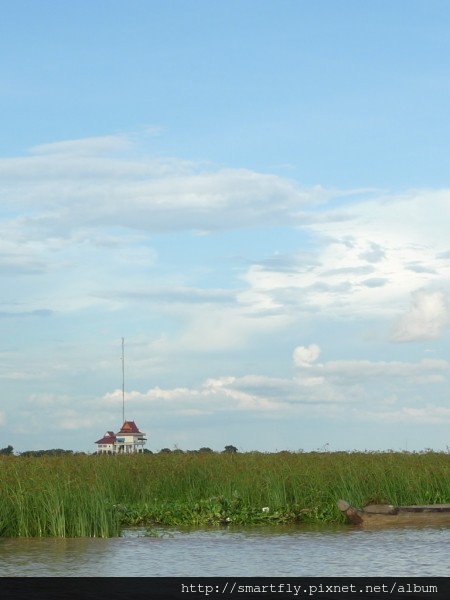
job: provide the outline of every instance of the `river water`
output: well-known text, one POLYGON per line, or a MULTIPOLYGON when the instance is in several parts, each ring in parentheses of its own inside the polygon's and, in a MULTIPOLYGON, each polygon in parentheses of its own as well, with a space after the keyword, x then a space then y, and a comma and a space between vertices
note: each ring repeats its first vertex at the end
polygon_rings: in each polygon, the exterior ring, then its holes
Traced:
POLYGON ((149 577, 166 576, 211 577, 219 576, 314 577, 336 576, 345 577, 368 576, 450 576, 450 528, 412 528, 366 531, 343 526, 337 528, 323 527, 288 526, 268 528, 192 530, 155 530, 152 536, 145 535, 146 530, 137 528, 124 531, 120 538, 40 539, 0 538, 0 576, 100 576, 142 576, 149 577))

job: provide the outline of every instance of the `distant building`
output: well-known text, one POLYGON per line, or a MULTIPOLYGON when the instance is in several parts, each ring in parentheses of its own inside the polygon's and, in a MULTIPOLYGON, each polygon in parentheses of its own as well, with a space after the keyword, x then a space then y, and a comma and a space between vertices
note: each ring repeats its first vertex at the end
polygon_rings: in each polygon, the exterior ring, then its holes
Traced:
POLYGON ((119 432, 115 434, 111 431, 107 431, 102 438, 96 441, 97 449, 97 454, 123 454, 142 453, 144 450, 144 446, 146 441, 145 434, 139 430, 134 421, 124 421, 123 425, 119 432))
POLYGON ((114 447, 116 440, 116 435, 111 431, 107 431, 102 438, 96 441, 97 449, 97 453, 110 454, 114 453, 114 447))

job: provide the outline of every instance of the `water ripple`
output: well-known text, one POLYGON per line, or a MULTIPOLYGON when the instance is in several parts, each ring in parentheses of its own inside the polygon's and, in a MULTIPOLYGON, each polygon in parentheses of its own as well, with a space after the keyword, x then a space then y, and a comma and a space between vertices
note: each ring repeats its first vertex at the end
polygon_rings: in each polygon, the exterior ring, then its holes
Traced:
POLYGON ((449 576, 448 551, 450 540, 450 529, 398 529, 375 531, 366 531, 347 528, 333 528, 276 527, 269 528, 179 531, 158 530, 154 537, 147 537, 143 529, 125 530, 121 538, 105 539, 0 539, 0 576, 211 576, 292 576, 296 577, 321 576, 449 576))

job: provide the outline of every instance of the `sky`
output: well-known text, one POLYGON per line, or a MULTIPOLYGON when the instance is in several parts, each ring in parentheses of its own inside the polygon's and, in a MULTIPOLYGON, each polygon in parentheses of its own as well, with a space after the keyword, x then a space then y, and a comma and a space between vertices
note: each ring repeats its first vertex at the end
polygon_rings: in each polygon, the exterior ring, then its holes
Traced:
POLYGON ((370 1, 300 0, 167 0, 77 0, 0 0, 0 423, 0 448, 11 444, 18 451, 58 448, 94 453, 96 440, 122 426, 122 364, 125 372, 125 416, 147 434, 147 449, 222 449, 233 444, 240 451, 399 451, 448 450, 450 439, 450 168, 450 5, 446 0, 370 1))

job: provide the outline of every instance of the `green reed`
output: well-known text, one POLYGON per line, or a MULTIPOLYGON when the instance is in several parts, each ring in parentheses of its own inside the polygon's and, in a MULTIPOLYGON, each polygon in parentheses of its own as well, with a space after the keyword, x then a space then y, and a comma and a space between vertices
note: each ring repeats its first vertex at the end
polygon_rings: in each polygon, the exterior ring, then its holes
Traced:
POLYGON ((95 485, 98 480, 96 473, 87 462, 73 457, 68 458, 52 457, 38 458, 4 457, 0 460, 0 480, 2 492, 0 496, 0 536, 22 536, 26 537, 41 536, 75 537, 82 536, 99 536, 104 537, 118 534, 120 530, 119 516, 110 510, 105 510, 105 503, 108 497, 105 485, 101 486, 102 494, 98 493, 95 485))
POLYGON ((360 506, 373 502, 399 504, 434 503, 450 503, 450 454, 430 452, 419 453, 320 452, 304 453, 187 453, 179 452, 125 456, 76 455, 29 457, 0 456, 0 536, 51 536, 66 537, 95 536, 106 537, 119 535, 121 527, 129 525, 197 526, 235 524, 241 525, 300 522, 308 523, 336 523, 344 521, 335 506, 340 497, 360 506))

